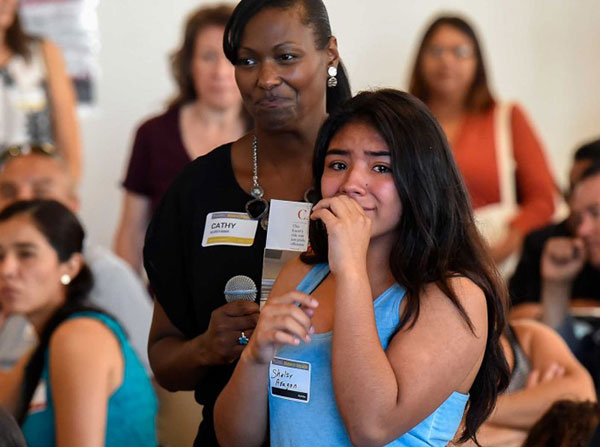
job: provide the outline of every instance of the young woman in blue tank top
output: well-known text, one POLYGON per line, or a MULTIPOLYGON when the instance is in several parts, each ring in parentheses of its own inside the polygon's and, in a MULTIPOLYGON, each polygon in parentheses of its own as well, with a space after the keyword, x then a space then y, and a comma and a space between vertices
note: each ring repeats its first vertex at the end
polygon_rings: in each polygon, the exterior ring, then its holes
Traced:
POLYGON ((19 422, 28 446, 156 446, 155 421, 157 403, 151 383, 119 324, 104 312, 85 304, 85 299, 92 286, 92 276, 81 255, 84 231, 74 214, 58 202, 47 200, 15 202, 0 212, 0 322, 7 315, 19 313, 27 317, 38 335, 39 345, 31 355, 25 355, 10 372, 0 373, 0 405, 11 410, 19 422))
POLYGON ((314 162, 315 189, 321 199, 312 209, 310 234, 311 250, 284 267, 228 385, 220 395, 215 408, 215 425, 221 445, 261 445, 270 429, 270 443, 275 446, 347 446, 351 445, 446 446, 463 422, 460 440, 471 439, 493 408, 498 393, 508 382, 508 368, 498 339, 504 326, 504 291, 492 262, 475 228, 470 204, 441 128, 423 103, 402 91, 382 90, 360 93, 326 121, 317 139, 314 162))

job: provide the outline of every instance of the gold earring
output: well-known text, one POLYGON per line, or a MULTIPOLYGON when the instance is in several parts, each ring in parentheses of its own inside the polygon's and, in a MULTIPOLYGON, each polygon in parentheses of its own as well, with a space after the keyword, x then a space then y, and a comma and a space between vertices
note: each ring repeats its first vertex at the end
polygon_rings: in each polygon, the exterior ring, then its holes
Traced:
POLYGON ((61 284, 65 285, 69 285, 71 281, 71 277, 67 274, 63 274, 60 279, 61 284))

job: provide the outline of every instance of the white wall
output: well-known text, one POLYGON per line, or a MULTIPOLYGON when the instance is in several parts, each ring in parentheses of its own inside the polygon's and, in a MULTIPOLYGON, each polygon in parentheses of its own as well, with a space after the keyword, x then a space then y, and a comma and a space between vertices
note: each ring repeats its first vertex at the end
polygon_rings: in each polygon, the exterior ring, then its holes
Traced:
MULTIPOLYGON (((325 0, 334 30, 355 91, 372 87, 389 86, 406 89, 417 43, 424 27, 437 12, 446 11, 462 13, 476 25, 483 45, 493 88, 500 99, 516 99, 526 108, 547 147, 549 159, 560 182, 564 180, 572 151, 577 144, 600 135, 600 2, 595 0, 562 1, 558 0, 506 0, 499 2, 488 0, 422 0, 418 2, 394 0, 325 0)), ((84 219, 93 240, 110 246, 120 210, 121 195, 119 185, 130 149, 134 128, 145 117, 159 111, 172 91, 166 56, 178 43, 181 25, 186 12, 205 2, 186 0, 122 0, 116 1, 102 0, 99 7, 101 42, 100 64, 102 71, 98 86, 98 109, 82 120, 86 162, 82 190, 84 219)))

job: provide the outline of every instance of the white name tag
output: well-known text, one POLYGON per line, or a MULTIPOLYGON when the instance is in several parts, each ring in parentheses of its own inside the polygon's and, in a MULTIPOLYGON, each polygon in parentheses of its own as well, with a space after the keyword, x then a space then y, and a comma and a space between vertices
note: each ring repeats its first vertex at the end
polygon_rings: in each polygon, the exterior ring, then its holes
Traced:
POLYGON ((203 247, 219 245, 248 246, 252 246, 254 242, 258 221, 252 219, 245 213, 222 211, 224 212, 215 212, 207 215, 202 244, 203 247))
POLYGON ((271 362, 269 370, 270 392, 272 396, 304 403, 308 403, 310 398, 310 387, 311 367, 310 363, 275 357, 271 362))

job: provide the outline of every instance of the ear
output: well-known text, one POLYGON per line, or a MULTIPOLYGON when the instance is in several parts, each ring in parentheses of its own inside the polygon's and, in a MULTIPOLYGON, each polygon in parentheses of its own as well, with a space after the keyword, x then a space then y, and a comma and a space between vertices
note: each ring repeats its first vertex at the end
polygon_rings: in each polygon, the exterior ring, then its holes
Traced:
POLYGON ((61 264, 60 269, 60 274, 61 276, 65 274, 69 275, 71 279, 75 278, 81 270, 84 264, 84 259, 82 253, 74 253, 70 258, 61 264))
POLYGON ((328 61, 328 66, 333 66, 337 68, 340 62, 337 40, 335 36, 329 38, 329 42, 326 49, 327 53, 328 61))

